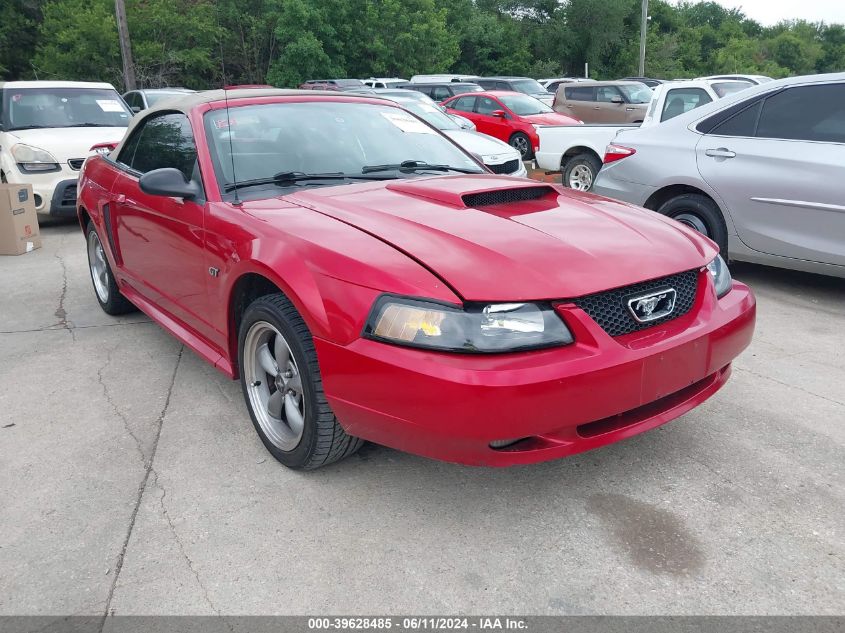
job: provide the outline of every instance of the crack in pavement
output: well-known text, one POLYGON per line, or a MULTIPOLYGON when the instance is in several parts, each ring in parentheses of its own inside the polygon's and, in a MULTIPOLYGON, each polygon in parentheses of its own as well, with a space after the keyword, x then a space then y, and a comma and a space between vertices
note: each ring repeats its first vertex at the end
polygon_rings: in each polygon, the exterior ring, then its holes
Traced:
POLYGON ((841 406, 845 406, 845 403, 809 390, 794 384, 785 382, 771 376, 765 375, 744 367, 735 367, 738 371, 748 373, 756 377, 774 382, 783 386, 794 389, 811 396, 816 397, 834 404, 841 406))
POLYGON ((107 597, 99 628, 99 633, 103 632, 109 613, 114 594, 122 569, 126 553, 149 479, 151 472, 164 421, 170 402, 184 350, 184 346, 180 346, 163 407, 156 421, 156 431, 149 456, 145 461, 144 475, 138 487, 135 503, 132 511, 124 540, 118 556, 112 581, 107 597))
POLYGON ((106 361, 102 367, 98 368, 97 373, 97 379, 102 389, 104 397, 115 413, 120 418, 127 433, 134 441, 141 459, 142 464, 146 465, 147 459, 141 441, 131 428, 127 417, 119 408, 113 399, 110 391, 104 380, 103 374, 105 370, 111 363, 112 359, 112 355, 117 348, 117 345, 108 351, 106 361))
POLYGON ((220 611, 216 608, 209 595, 208 589, 202 581, 196 569, 192 560, 188 555, 183 542, 178 533, 164 502, 167 492, 165 488, 159 481, 159 473, 153 468, 153 485, 159 488, 162 492, 159 503, 162 513, 175 540, 182 555, 202 592, 205 601, 216 615, 221 615, 220 611))
POLYGON ((62 268, 62 289, 59 298, 58 306, 53 315, 60 320, 53 327, 59 329, 64 329, 69 331, 74 341, 76 341, 75 333, 68 322, 67 316, 67 312, 64 307, 64 303, 67 295, 68 284, 67 267, 63 257, 57 253, 53 255, 59 262, 62 268))
POLYGON ((59 331, 64 329, 72 331, 91 329, 137 325, 152 324, 153 320, 144 320, 142 321, 136 321, 78 326, 74 326, 57 324, 40 328, 17 330, 0 330, 0 334, 9 334, 32 333, 51 331, 59 331))

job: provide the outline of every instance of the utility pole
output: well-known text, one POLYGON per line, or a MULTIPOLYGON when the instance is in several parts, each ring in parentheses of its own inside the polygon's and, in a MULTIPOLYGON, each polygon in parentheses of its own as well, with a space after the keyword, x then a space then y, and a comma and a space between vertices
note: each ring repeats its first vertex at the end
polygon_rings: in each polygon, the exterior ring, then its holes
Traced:
POLYGON ((645 59, 646 41, 648 18, 648 0, 642 0, 641 32, 640 37, 639 73, 640 78, 645 76, 645 59))
POLYGON ((133 61, 124 0, 115 0, 115 10, 123 68, 125 91, 135 90, 137 86, 136 83, 135 70, 133 61))

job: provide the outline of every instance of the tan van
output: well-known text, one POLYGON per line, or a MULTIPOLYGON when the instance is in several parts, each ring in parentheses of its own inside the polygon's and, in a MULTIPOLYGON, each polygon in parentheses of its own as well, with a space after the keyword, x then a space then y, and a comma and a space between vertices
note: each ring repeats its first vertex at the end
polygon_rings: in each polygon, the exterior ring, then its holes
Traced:
POLYGON ((631 81, 596 81, 563 84, 559 86, 555 96, 553 108, 556 112, 576 117, 587 123, 634 123, 643 122, 653 91, 643 83, 631 81))

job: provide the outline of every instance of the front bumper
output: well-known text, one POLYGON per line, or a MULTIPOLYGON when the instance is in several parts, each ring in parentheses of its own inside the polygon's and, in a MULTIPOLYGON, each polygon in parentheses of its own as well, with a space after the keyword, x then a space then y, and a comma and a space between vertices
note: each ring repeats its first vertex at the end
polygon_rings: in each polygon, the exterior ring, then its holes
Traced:
POLYGON ((59 171, 44 173, 21 173, 17 166, 6 171, 6 177, 10 183, 19 184, 32 184, 36 210, 39 215, 50 215, 58 217, 76 217, 76 190, 79 171, 71 169, 67 164, 62 164, 59 171))
POLYGON ((708 281, 700 283, 693 308, 685 315, 664 324, 613 339, 584 312, 569 302, 557 307, 577 341, 570 346, 527 353, 479 356, 438 353, 397 347, 360 338, 346 347, 319 339, 315 340, 327 398, 340 421, 349 434, 409 452, 444 460, 475 465, 504 466, 550 460, 602 446, 659 426, 694 408, 718 390, 728 379, 731 361, 750 343, 755 321, 755 299, 747 286, 739 283, 719 301, 705 272, 698 273, 708 281), (521 438, 519 442, 500 449, 491 448, 491 442, 521 438))

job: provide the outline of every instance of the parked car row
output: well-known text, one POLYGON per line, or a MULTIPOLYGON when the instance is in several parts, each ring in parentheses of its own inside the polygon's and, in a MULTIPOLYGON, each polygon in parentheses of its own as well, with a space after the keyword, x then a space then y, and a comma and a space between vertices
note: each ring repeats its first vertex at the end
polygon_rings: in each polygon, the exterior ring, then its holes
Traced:
MULTIPOLYGON (((632 123, 622 123, 617 120, 627 115, 618 113, 616 109, 622 102, 606 101, 598 106, 605 110, 592 118, 615 118, 615 122, 591 123, 576 128, 544 126, 538 129, 539 147, 535 157, 538 166, 548 171, 561 171, 564 186, 586 191, 590 190, 602 165, 606 148, 620 130, 652 126, 733 93, 750 87, 750 83, 736 80, 705 79, 690 81, 678 81, 661 83, 654 89, 642 120, 644 105, 638 103, 635 115, 637 120, 632 123)), ((571 96, 574 90, 581 88, 581 84, 570 84, 559 89, 571 96)), ((593 82, 588 89, 595 90, 592 95, 607 89, 604 85, 597 87, 593 82)), ((593 102, 579 103, 576 108, 590 108, 593 102)), ((601 82, 613 86, 614 82, 601 82)))

